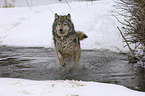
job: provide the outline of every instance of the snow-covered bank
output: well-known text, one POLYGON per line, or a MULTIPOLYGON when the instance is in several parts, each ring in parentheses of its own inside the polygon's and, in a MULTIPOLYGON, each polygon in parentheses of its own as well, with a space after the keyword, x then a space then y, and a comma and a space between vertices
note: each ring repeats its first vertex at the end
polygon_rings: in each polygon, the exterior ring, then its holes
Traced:
POLYGON ((24 46, 28 47, 33 46, 50 47, 54 47, 52 37, 52 25, 54 18, 54 13, 57 13, 61 15, 70 13, 72 17, 72 20, 75 26, 76 31, 78 30, 82 31, 88 35, 87 39, 81 42, 81 45, 82 49, 108 49, 116 52, 129 50, 126 48, 125 50, 123 47, 122 36, 121 38, 120 34, 117 29, 118 23, 116 19, 112 16, 110 10, 114 9, 113 8, 112 5, 114 4, 113 0, 99 0, 101 1, 87 2, 77 2, 69 3, 70 7, 66 4, 62 3, 50 5, 46 6, 32 7, 32 11, 31 9, 27 7, 23 7, 19 8, 19 7, 4 9, 5 8, 0 8, 0 14, 1 12, 0 19, 0 32, 2 39, 0 40, 4 41, 0 44, 4 45, 13 46, 24 46))
POLYGON ((0 86, 1 84, 0 91, 0 96, 145 96, 145 92, 142 92, 134 91, 119 85, 109 84, 100 83, 92 82, 74 81, 68 81, 70 80, 62 81, 35 81, 19 79, 18 79, 0 78, 0 86))

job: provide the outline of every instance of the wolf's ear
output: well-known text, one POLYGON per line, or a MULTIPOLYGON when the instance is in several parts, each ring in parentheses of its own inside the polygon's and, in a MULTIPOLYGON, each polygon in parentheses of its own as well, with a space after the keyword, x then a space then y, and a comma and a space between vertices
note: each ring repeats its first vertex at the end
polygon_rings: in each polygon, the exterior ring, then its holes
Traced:
POLYGON ((59 18, 60 17, 56 14, 58 13, 55 13, 55 20, 59 18))
POLYGON ((65 17, 69 20, 71 20, 71 15, 69 14, 65 17))

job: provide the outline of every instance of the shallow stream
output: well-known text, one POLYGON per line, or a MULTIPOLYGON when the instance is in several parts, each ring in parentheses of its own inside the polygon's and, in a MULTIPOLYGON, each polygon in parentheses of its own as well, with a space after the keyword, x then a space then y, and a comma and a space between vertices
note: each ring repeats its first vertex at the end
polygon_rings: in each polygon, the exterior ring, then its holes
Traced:
POLYGON ((19 78, 34 80, 65 80, 67 79, 72 80, 93 81, 109 83, 117 84, 126 86, 126 87, 137 90, 145 91, 145 69, 140 67, 135 64, 130 64, 126 61, 127 57, 121 54, 116 53, 105 50, 82 50, 82 53, 80 62, 71 72, 66 69, 68 68, 63 68, 59 63, 54 49, 51 49, 39 47, 13 47, 1 46, 0 49, 0 77, 19 78))

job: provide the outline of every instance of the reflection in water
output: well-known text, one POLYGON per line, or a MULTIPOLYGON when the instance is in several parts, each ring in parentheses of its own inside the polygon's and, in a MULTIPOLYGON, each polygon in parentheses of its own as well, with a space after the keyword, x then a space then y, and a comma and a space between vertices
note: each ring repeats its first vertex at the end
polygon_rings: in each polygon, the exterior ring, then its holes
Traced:
POLYGON ((133 67, 132 64, 128 64, 124 59, 126 59, 127 58, 123 55, 111 52, 106 50, 102 51, 98 50, 84 50, 83 49, 81 58, 80 63, 76 66, 71 71, 66 68, 61 67, 61 66, 58 61, 55 51, 52 49, 40 48, 36 48, 28 47, 30 48, 20 47, 2 47, 1 45, 0 50, 0 77, 9 77, 20 78, 36 80, 66 80, 64 79, 76 80, 93 81, 110 83, 119 84, 126 86, 133 89, 145 91, 145 69, 140 67, 133 67))
POLYGON ((137 81, 138 85, 135 87, 138 89, 145 91, 145 69, 140 67, 135 70, 136 73, 135 74, 137 78, 138 76, 137 81))
MULTIPOLYGON (((0 56, 0 76, 3 77, 17 77, 15 75, 19 73, 15 73, 19 70, 22 70, 26 68, 31 68, 28 66, 22 65, 20 64, 24 61, 22 60, 23 61, 16 59, 18 58, 8 57, 10 56, 7 57, 3 56, 5 57, 1 56, 3 57, 0 56)), ((27 61, 29 60, 24 60, 27 61)))

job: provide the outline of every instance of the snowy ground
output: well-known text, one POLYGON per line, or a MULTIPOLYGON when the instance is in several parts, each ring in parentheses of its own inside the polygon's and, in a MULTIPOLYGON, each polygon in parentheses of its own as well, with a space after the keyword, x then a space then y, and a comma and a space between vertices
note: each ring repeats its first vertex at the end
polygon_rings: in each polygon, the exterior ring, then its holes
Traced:
POLYGON ((32 81, 28 80, 16 79, 1 78, 0 80, 1 84, 0 91, 0 96, 145 96, 145 93, 143 92, 139 92, 131 90, 119 85, 107 84, 92 82, 74 81, 68 81, 70 80, 62 81, 63 80, 55 81, 32 81))
POLYGON ((113 9, 112 5, 114 4, 113 0, 100 0, 102 1, 86 2, 77 2, 69 3, 70 7, 65 3, 54 4, 46 6, 32 7, 33 8, 25 7, 18 7, 6 9, 0 9, 0 14, 1 12, 0 19, 0 32, 2 39, 2 45, 15 46, 33 46, 50 47, 54 47, 52 37, 52 24, 54 20, 54 13, 57 13, 61 15, 70 13, 72 17, 72 20, 75 26, 76 31, 78 30, 82 31, 88 35, 88 39, 84 40, 81 44, 82 49, 108 49, 112 51, 118 52, 128 50, 124 48, 123 47, 124 43, 123 45, 122 38, 119 32, 116 28, 119 24, 110 11, 113 9))
MULTIPOLYGON (((102 0, 100 1, 96 1, 92 3, 90 2, 79 2, 69 3, 70 7, 66 4, 56 4, 45 6, 31 7, 33 8, 25 7, 19 7, 4 9, 6 8, 0 8, 0 27, 1 41, 2 41, 1 45, 15 46, 38 47, 54 47, 52 37, 52 25, 54 18, 54 13, 62 14, 66 14, 70 13, 72 16, 72 20, 75 26, 75 30, 80 30, 87 34, 88 38, 81 42, 82 49, 108 49, 115 52, 126 51, 128 49, 123 48, 123 44, 122 39, 116 27, 118 24, 116 19, 110 14, 112 14, 109 10, 113 9, 112 5, 114 4, 113 0, 102 0)), ((139 92, 131 90, 122 86, 116 85, 99 83, 93 82, 71 81, 32 81, 28 80, 16 79, 0 78, 0 96, 145 96, 145 92, 139 92)))

